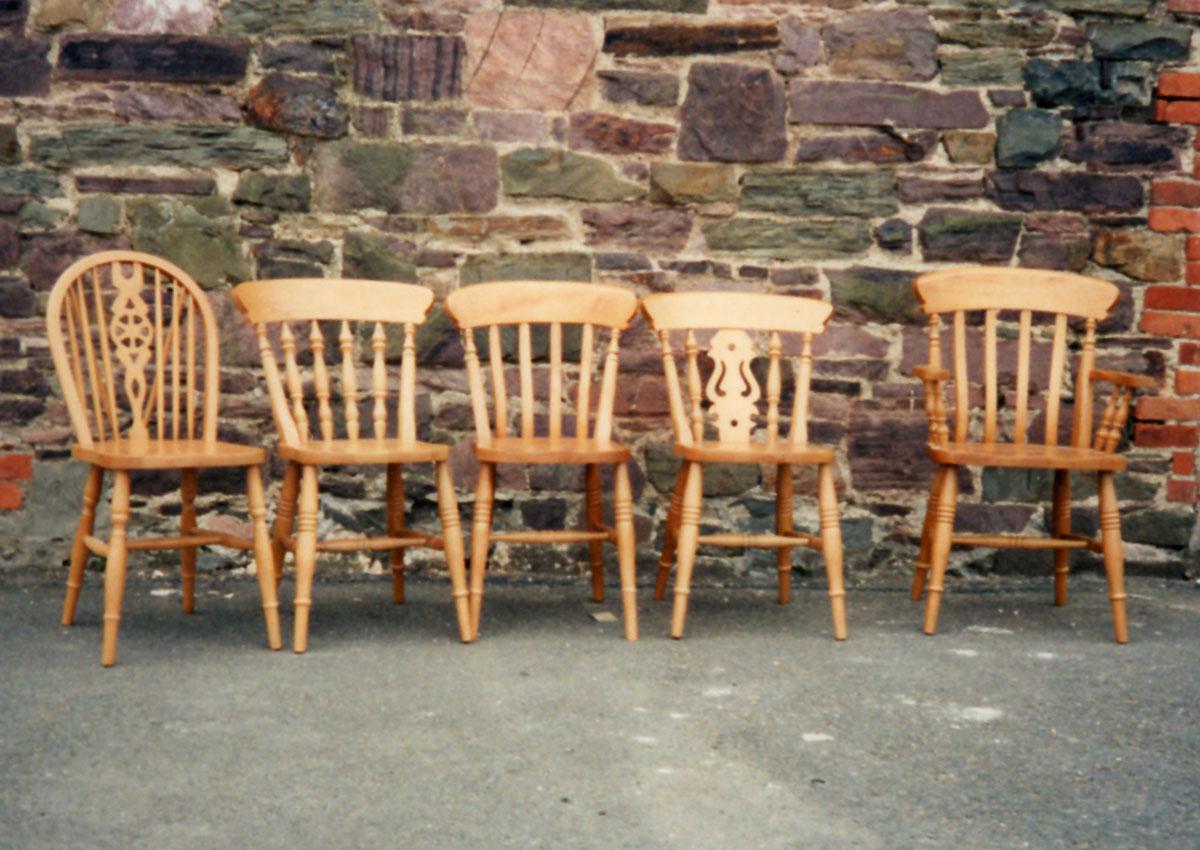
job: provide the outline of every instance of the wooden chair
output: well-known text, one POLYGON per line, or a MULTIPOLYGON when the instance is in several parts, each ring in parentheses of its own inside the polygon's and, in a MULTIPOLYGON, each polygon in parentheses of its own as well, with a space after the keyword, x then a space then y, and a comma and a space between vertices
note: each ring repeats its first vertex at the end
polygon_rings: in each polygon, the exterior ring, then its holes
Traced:
POLYGON ((508 282, 468 286, 449 294, 445 307, 462 333, 476 432, 473 450, 480 463, 472 528, 470 601, 473 633, 478 633, 489 542, 532 543, 589 542, 593 600, 604 600, 602 545, 606 540, 617 546, 626 639, 637 640, 635 554, 631 490, 627 467, 630 449, 611 441, 620 334, 638 309, 635 295, 615 287, 563 282, 508 282), (586 530, 538 530, 498 532, 491 531, 496 464, 582 465, 585 469, 586 530), (573 434, 564 426, 564 399, 569 391, 564 363, 564 326, 579 326, 580 356, 576 376, 573 434), (544 418, 536 414, 532 341, 534 325, 548 326, 549 364, 544 418), (507 380, 502 355, 502 330, 511 325, 517 338, 519 385, 519 426, 510 423, 507 380), (603 525, 600 474, 600 464, 614 465, 614 527, 603 525), (595 346, 602 331, 609 331, 594 427, 590 425, 595 346), (489 423, 488 401, 476 338, 476 329, 486 329, 494 426, 489 423))
POLYGON ((670 507, 654 597, 662 600, 672 563, 677 560, 671 635, 677 639, 683 636, 691 578, 698 545, 777 549, 778 599, 781 604, 789 603, 792 548, 803 545, 822 552, 828 580, 835 639, 846 638, 841 531, 834 477, 835 448, 809 444, 807 424, 810 395, 813 335, 823 332, 833 306, 818 300, 777 295, 724 292, 697 292, 652 295, 644 299, 641 307, 660 341, 675 441, 674 452, 682 458, 670 507), (772 464, 776 466, 776 531, 772 534, 699 534, 704 463, 772 464), (793 465, 818 465, 819 536, 793 530, 793 465), (780 436, 782 334, 799 335, 800 357, 795 363, 795 395, 787 437, 780 436), (751 370, 757 347, 748 331, 767 332, 766 415, 757 411, 762 389, 751 370), (686 413, 670 336, 683 330, 689 405, 686 413), (704 405, 699 357, 701 343, 696 331, 713 330, 706 353, 715 366, 704 388, 709 408, 704 405), (715 441, 706 435, 706 417, 714 418, 718 437, 715 441), (766 424, 764 439, 752 440, 758 419, 766 424))
POLYGON ((81 259, 61 274, 50 295, 47 316, 50 349, 76 438, 71 455, 91 465, 83 492, 83 507, 72 547, 62 625, 72 625, 89 551, 106 559, 101 663, 108 667, 115 663, 128 551, 178 548, 182 555, 183 611, 193 612, 197 547, 213 544, 254 550, 270 648, 281 648, 273 564, 259 467, 268 459, 264 449, 218 441, 219 339, 213 312, 202 290, 186 273, 165 260, 135 252, 113 250, 81 259), (182 507, 180 536, 129 540, 126 535, 130 512, 131 470, 180 470, 182 507), (253 540, 196 528, 197 469, 245 467, 253 540), (95 511, 106 469, 112 471, 111 529, 107 542, 93 535, 95 511))
POLYGON ((1095 369, 1095 329, 1119 297, 1118 287, 1108 282, 1062 272, 976 267, 935 272, 918 277, 913 286, 929 318, 929 363, 913 371, 923 381, 930 426, 929 456, 938 464, 928 503, 912 590, 914 601, 926 592, 924 633, 935 634, 948 557, 952 545, 1054 550, 1055 605, 1066 604, 1069 550, 1085 548, 1103 553, 1116 642, 1127 642, 1122 543, 1113 474, 1126 468, 1125 459, 1115 453, 1135 391, 1156 386, 1153 378, 1095 369), (958 468, 964 465, 1054 470, 1052 533, 1049 537, 953 533, 958 487, 958 468), (1069 471, 1096 471, 1099 480, 1100 540, 1071 534, 1069 471), (1000 421, 1001 390, 997 374, 1001 316, 1016 321, 1016 360, 1012 425, 1000 421), (1074 384, 1074 414, 1069 445, 1060 445, 1060 412, 1067 352, 1068 319, 1083 319, 1083 338, 1074 384), (1031 433, 1031 351, 1037 338, 1052 330, 1041 443, 1031 433), (967 314, 983 313, 982 380, 983 420, 972 427, 971 408, 979 406, 968 363, 967 314), (950 314, 953 327, 953 374, 941 365, 943 314, 950 314), (1093 431, 1093 384, 1106 383, 1113 386, 1098 427, 1093 431), (942 387, 954 386, 954 433, 951 441, 942 387))
POLYGON ((389 551, 394 603, 404 603, 404 549, 413 545, 443 550, 449 573, 461 640, 471 641, 463 548, 457 502, 449 466, 449 446, 419 441, 417 437, 415 406, 416 378, 415 328, 424 322, 433 302, 433 293, 423 286, 377 281, 320 279, 280 279, 239 284, 233 291, 233 302, 255 328, 274 419, 279 433, 278 455, 288 463, 281 491, 274 535, 276 566, 281 567, 285 551, 293 552, 296 572, 294 652, 306 652, 316 552, 389 551), (324 465, 386 465, 386 536, 318 540, 316 534, 318 507, 318 469, 324 465), (410 529, 405 526, 403 464, 435 463, 441 536, 410 529), (387 360, 390 325, 403 325, 398 399, 390 405, 387 360), (337 414, 325 351, 331 346, 321 322, 338 322, 333 342, 340 353, 340 418, 337 414), (369 347, 370 437, 365 434, 358 387, 360 366, 365 365, 358 349, 369 347), (311 356, 311 384, 301 377, 302 354, 311 356), (269 326, 274 325, 283 357, 282 376, 269 326), (302 324, 299 335, 290 327, 295 321, 302 324), (298 352, 298 343, 307 342, 307 352, 298 352), (305 398, 309 386, 315 398, 305 398))

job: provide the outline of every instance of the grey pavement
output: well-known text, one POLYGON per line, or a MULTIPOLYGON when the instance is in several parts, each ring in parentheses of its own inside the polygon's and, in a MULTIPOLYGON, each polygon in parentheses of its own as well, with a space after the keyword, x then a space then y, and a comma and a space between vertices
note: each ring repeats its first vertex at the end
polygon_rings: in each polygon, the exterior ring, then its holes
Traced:
POLYGON ((1052 607, 1050 580, 985 588, 950 587, 938 637, 919 634, 920 611, 899 589, 851 592, 849 641, 831 640, 826 596, 816 587, 800 588, 791 607, 777 606, 769 588, 696 590, 684 642, 665 638, 670 608, 641 593, 642 641, 624 643, 619 622, 591 616, 619 605, 592 605, 583 584, 490 586, 481 641, 469 647, 456 642, 446 584, 412 580, 408 604, 391 606, 388 579, 317 585, 308 656, 266 651, 253 581, 202 581, 194 617, 178 613, 178 595, 164 582, 132 582, 127 592, 118 667, 99 668, 100 583, 90 574, 75 628, 58 627, 59 586, 0 585, 0 848, 57 848, 1200 848, 1200 590, 1189 583, 1131 579, 1131 644, 1113 645, 1103 583, 1091 577, 1076 579, 1068 608, 1052 607))

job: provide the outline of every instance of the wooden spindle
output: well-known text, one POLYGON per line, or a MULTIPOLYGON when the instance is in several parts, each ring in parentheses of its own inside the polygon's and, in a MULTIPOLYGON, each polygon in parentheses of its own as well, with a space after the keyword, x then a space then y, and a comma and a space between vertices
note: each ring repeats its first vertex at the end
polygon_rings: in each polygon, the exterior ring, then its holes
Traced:
POLYGON ((1015 423, 1014 428, 1014 443, 1021 444, 1026 443, 1027 433, 1028 402, 1030 375, 1031 324, 1032 314, 1028 309, 1020 312, 1019 329, 1015 423))
MULTIPOLYGON (((323 442, 329 445, 334 438, 334 420, 330 401, 331 393, 330 380, 325 355, 325 338, 318 321, 311 321, 309 331, 310 352, 312 356, 313 368, 314 393, 317 400, 319 425, 323 442)), ((303 427, 306 434, 308 430, 307 421, 303 427)))
POLYGON ((685 351, 687 359, 687 379, 690 408, 691 425, 694 443, 701 443, 704 438, 704 427, 702 406, 702 389, 698 361, 699 346, 694 331, 688 328, 685 339, 685 351))
POLYGON ((155 386, 153 396, 155 400, 157 425, 156 429, 157 437, 160 441, 164 439, 165 433, 165 381, 163 310, 161 271, 156 268, 154 272, 154 300, 155 318, 154 322, 155 342, 155 386))
POLYGON ((1114 387, 1105 406, 1100 422, 1096 429, 1092 446, 1094 450, 1104 451, 1109 440, 1110 430, 1114 424, 1117 413, 1119 398, 1122 394, 1122 388, 1114 387))
POLYGON ((769 338, 768 354, 769 360, 766 388, 767 402, 767 438, 769 442, 773 443, 777 440, 780 420, 779 405, 781 390, 780 359, 782 348, 779 332, 772 331, 769 338))
POLYGON ((521 407, 521 433, 523 438, 530 438, 534 436, 534 410, 531 341, 531 331, 529 323, 522 323, 518 326, 519 372, 521 407))
POLYGON ((1065 358, 1066 342, 1067 318, 1065 314, 1056 314, 1052 349, 1049 382, 1047 392, 1047 403, 1045 444, 1049 446, 1057 445, 1060 404, 1062 389, 1065 358))
POLYGON ((581 343, 576 411, 576 438, 587 440, 589 433, 590 405, 592 363, 594 342, 594 326, 589 323, 583 323, 581 331, 581 343))
POLYGON ((186 408, 187 414, 186 429, 187 439, 195 439, 196 379, 196 308, 189 294, 186 303, 187 312, 186 327, 186 408))
MULTIPOLYGON (((662 351, 662 360, 672 422, 676 438, 682 445, 693 445, 693 435, 684 408, 674 356, 670 345, 669 330, 658 330, 662 351)), ((677 487, 680 500, 682 497, 681 487, 677 487)))
POLYGON ((306 442, 309 437, 310 428, 305 407, 302 382, 297 360, 297 349, 295 337, 291 328, 287 321, 280 324, 280 342, 285 360, 285 374, 288 392, 291 400, 292 416, 302 440, 306 442))
POLYGON ((106 435, 101 395, 102 391, 97 370, 93 345, 92 332, 87 313, 86 300, 82 292, 83 285, 81 280, 70 292, 74 295, 79 318, 81 342, 87 367, 98 441, 105 441, 106 435))
MULTIPOLYGON (((945 446, 949 440, 949 430, 945 405, 942 381, 938 381, 932 391, 926 390, 926 410, 931 422, 930 437, 934 445, 945 446)), ((930 364, 936 369, 942 369, 941 334, 941 318, 937 313, 930 316, 928 328, 930 364)))
POLYGON ((997 400, 998 391, 997 358, 997 311, 993 309, 985 310, 984 370, 985 374, 985 408, 984 443, 995 443, 998 411, 997 400))
POLYGON ((382 440, 386 438, 386 426, 387 414, 386 410, 387 380, 385 362, 385 352, 387 343, 386 334, 382 323, 376 321, 371 339, 371 345, 373 353, 372 376, 372 387, 373 407, 372 411, 373 431, 375 439, 382 440))
POLYGON ((1109 428, 1109 438, 1103 447, 1104 452, 1115 452, 1126 424, 1134 394, 1134 389, 1130 387, 1122 388, 1121 397, 1114 419, 1109 428))
POLYGON ((967 440, 969 425, 969 380, 967 366, 965 312, 960 310, 954 313, 954 356, 956 407, 955 428, 955 442, 962 443, 967 440))
POLYGON ((172 291, 171 344, 172 379, 172 439, 180 439, 182 429, 181 414, 181 356, 182 336, 180 324, 183 301, 182 286, 176 281, 172 291))
POLYGON ((489 357, 493 394, 493 399, 495 418, 495 434, 499 437, 507 436, 508 430, 507 386, 502 356, 501 334, 499 325, 491 325, 489 329, 489 357))
POLYGON ((610 442, 613 426, 613 414, 618 366, 620 330, 613 328, 611 333, 602 376, 601 391, 595 435, 596 441, 603 444, 610 442))
MULTIPOLYGON (((401 371, 398 430, 399 438, 408 443, 416 442, 415 396, 416 392, 416 363, 415 340, 416 328, 413 323, 405 323, 404 328, 404 336, 401 371)), ((483 422, 486 424, 486 415, 483 422)))
POLYGON ((296 446, 301 442, 295 422, 287 413, 288 405, 278 367, 265 324, 260 323, 254 326, 272 410, 276 418, 276 424, 285 445, 296 446))
POLYGON ((476 347, 474 328, 465 328, 462 333, 467 372, 477 439, 483 445, 491 442, 492 433, 488 422, 482 372, 476 347))
POLYGON ((562 323, 555 322, 550 324, 550 366, 548 402, 549 416, 549 437, 553 439, 561 438, 562 428, 562 323))
POLYGON ((97 271, 93 269, 92 274, 93 290, 97 320, 102 367, 102 377, 104 389, 105 403, 114 440, 119 438, 120 430, 115 393, 115 382, 110 350, 109 330, 103 297, 97 271))
POLYGON ((352 441, 358 441, 360 433, 356 365, 354 359, 354 337, 348 322, 342 321, 338 339, 341 354, 342 384, 347 436, 352 441))
POLYGON ((1093 419, 1091 374, 1095 363, 1095 342, 1096 320, 1088 318, 1085 323, 1085 332, 1076 377, 1075 410, 1072 444, 1077 447, 1085 447, 1090 445, 1093 419))
POLYGON ((790 439, 793 446, 808 445, 808 429, 807 425, 813 356, 812 351, 812 333, 804 333, 801 356, 795 368, 795 395, 793 405, 790 439))

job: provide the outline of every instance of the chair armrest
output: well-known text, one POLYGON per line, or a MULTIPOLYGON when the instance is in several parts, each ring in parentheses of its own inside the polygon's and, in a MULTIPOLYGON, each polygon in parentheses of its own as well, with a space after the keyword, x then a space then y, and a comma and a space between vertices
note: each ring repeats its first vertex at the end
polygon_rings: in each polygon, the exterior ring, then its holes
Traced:
POLYGON ((1113 371, 1093 369, 1089 375, 1091 382, 1104 382, 1133 389, 1157 389, 1160 381, 1149 376, 1113 371))
POLYGON ((943 368, 934 367, 929 365, 918 365, 913 368, 913 375, 926 382, 948 381, 950 377, 949 371, 943 368))

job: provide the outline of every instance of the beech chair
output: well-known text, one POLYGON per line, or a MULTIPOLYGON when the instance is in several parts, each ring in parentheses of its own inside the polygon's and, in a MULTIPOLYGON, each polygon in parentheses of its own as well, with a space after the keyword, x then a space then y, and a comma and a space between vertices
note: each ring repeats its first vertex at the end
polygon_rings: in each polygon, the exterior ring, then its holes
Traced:
POLYGON ((925 518, 912 589, 914 601, 925 595, 924 632, 931 635, 936 632, 945 572, 952 545, 1054 550, 1055 605, 1066 605, 1070 550, 1084 548, 1102 553, 1108 586, 1116 642, 1127 642, 1122 542, 1114 477, 1127 463, 1116 451, 1136 391, 1157 386, 1153 378, 1095 369, 1096 327, 1115 303, 1120 292, 1112 283, 1063 272, 975 267, 931 272, 916 279, 914 287, 928 320, 929 363, 913 370, 923 382, 930 429, 928 453, 937 465, 925 518), (1048 537, 954 533, 959 466, 1054 469, 1052 532, 1048 537), (1099 484, 1100 540, 1071 533, 1069 472, 1095 471, 1099 484), (1066 368, 1069 321, 1083 319, 1082 343, 1074 383, 1073 422, 1069 444, 1060 445, 1060 416, 1066 368), (1032 347, 1052 329, 1040 443, 1031 426, 1032 347), (1012 422, 1000 421, 1001 400, 1010 398, 998 379, 998 336, 1011 331, 1014 318, 1017 348, 1012 422), (983 316, 982 376, 967 347, 968 314, 983 316), (1107 383, 1113 386, 1097 428, 1093 429, 1093 384, 1107 383), (953 373, 942 366, 942 330, 946 313, 953 327, 953 373), (954 428, 952 440, 942 388, 953 384, 954 428), (982 379, 982 421, 971 422, 982 379))
POLYGON ((631 489, 627 467, 630 449, 611 440, 620 336, 637 310, 636 296, 616 287, 564 282, 507 282, 467 286, 448 295, 446 309, 462 333, 476 434, 472 449, 480 464, 472 529, 470 598, 473 634, 478 634, 489 543, 589 543, 593 600, 604 599, 603 542, 615 542, 618 557, 626 639, 637 640, 635 554, 631 489), (586 530, 537 530, 492 532, 496 464, 582 465, 585 470, 586 530), (563 353, 564 325, 579 327, 580 356, 576 374, 573 434, 564 426, 564 402, 569 391, 563 353), (536 412, 532 344, 533 326, 547 326, 549 357, 544 417, 536 412), (502 353, 502 328, 517 336, 519 388, 519 423, 510 422, 507 376, 502 353), (603 525, 600 465, 614 465, 614 527, 603 525), (492 425, 476 337, 476 331, 485 329, 490 364, 492 425), (591 423, 593 371, 597 360, 604 360, 594 427, 591 423), (595 346, 605 330, 609 338, 603 358, 596 358, 595 346))
POLYGON ((279 435, 278 455, 288 463, 279 498, 273 541, 278 584, 285 551, 293 552, 296 577, 293 648, 296 653, 306 652, 314 571, 317 552, 389 551, 394 604, 404 603, 404 549, 415 546, 442 550, 447 564, 461 641, 471 641, 462 537, 457 502, 448 461, 450 447, 418 440, 415 409, 416 375, 415 332, 430 310, 434 294, 424 286, 378 281, 322 279, 281 279, 242 283, 233 289, 233 301, 256 333, 273 416, 279 435), (386 469, 386 535, 317 540, 318 470, 325 465, 384 465, 386 469), (408 528, 406 524, 403 464, 434 463, 441 536, 408 528), (395 385, 388 380, 389 327, 403 326, 397 400, 388 401, 395 385), (360 411, 359 372, 368 367, 370 433, 360 411), (340 387, 332 386, 325 351, 333 345, 340 354, 340 387), (311 358, 310 380, 303 379, 300 366, 305 354, 311 358), (332 342, 321 323, 337 323, 332 342), (281 375, 275 339, 284 356, 281 375), (300 323, 299 334, 291 324, 300 323))
POLYGON ((842 542, 834 476, 835 448, 808 443, 808 419, 813 335, 823 332, 832 312, 831 304, 817 300, 779 295, 726 292, 696 292, 650 295, 642 301, 642 310, 659 338, 675 440, 674 451, 682 460, 670 505, 654 596, 661 601, 673 562, 676 566, 671 637, 683 637, 692 574, 698 546, 776 549, 779 604, 789 603, 793 548, 803 545, 823 553, 831 603, 834 637, 842 641, 846 636, 842 542), (771 464, 776 467, 776 531, 771 534, 698 534, 702 505, 703 469, 705 463, 771 464), (819 535, 793 530, 793 465, 817 464, 819 535), (799 342, 799 360, 794 360, 795 392, 787 436, 780 436, 781 414, 783 334, 799 342), (764 393, 750 367, 759 353, 749 330, 767 334, 766 415, 757 406, 764 393), (683 332, 688 405, 686 413, 670 334, 683 332), (702 391, 700 360, 701 340, 696 331, 715 331, 708 339, 707 355, 714 369, 702 391), (710 419, 716 423, 717 440, 710 439, 706 427, 710 419), (767 426, 760 440, 753 437, 759 423, 767 426))
POLYGON ((195 281, 178 267, 160 258, 129 251, 109 251, 83 258, 64 271, 51 290, 47 313, 48 338, 54 365, 75 435, 72 456, 89 464, 82 510, 74 538, 61 621, 65 627, 73 623, 89 552, 106 559, 101 664, 107 667, 115 663, 128 551, 178 549, 182 559, 182 605, 184 613, 193 613, 197 547, 215 544, 254 551, 270 649, 281 647, 273 563, 260 470, 268 455, 263 448, 218 441, 219 370, 219 336, 211 306, 195 281), (130 472, 148 470, 180 470, 182 507, 179 536, 127 540, 131 489, 130 472), (196 505, 198 469, 240 467, 246 470, 249 510, 254 530, 252 539, 197 528, 196 505), (107 541, 94 535, 95 507, 101 492, 105 471, 112 471, 111 528, 107 541))

